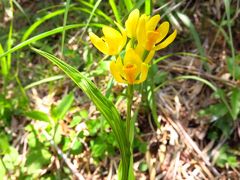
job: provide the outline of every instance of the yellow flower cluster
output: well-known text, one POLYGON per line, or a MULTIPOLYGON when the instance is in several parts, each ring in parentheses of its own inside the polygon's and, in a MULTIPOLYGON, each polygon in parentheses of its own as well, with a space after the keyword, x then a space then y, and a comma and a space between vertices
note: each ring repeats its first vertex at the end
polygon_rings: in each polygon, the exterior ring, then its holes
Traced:
POLYGON ((160 20, 160 16, 156 15, 152 17, 150 17, 145 14, 140 15, 139 9, 135 9, 130 13, 128 18, 125 23, 125 29, 116 23, 117 26, 120 31, 117 30, 108 26, 102 27, 103 37, 99 37, 93 33, 90 33, 90 39, 94 46, 103 53, 107 55, 118 55, 116 61, 111 61, 110 66, 110 70, 112 74, 116 81, 120 83, 133 84, 137 84, 141 83, 146 80, 148 72, 148 64, 153 57, 156 51, 164 48, 168 46, 175 38, 177 34, 176 30, 171 34, 167 37, 166 37, 169 31, 169 22, 164 22, 158 26, 157 26, 160 20), (126 44, 126 48, 123 60, 119 54, 123 49, 126 44), (129 40, 127 44, 128 37, 129 40))

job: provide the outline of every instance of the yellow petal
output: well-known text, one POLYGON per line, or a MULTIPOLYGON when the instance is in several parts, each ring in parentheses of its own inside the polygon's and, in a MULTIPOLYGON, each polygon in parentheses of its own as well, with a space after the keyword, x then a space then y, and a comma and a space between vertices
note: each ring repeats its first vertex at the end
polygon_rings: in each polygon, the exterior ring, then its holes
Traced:
POLYGON ((122 45, 122 37, 121 33, 113 28, 108 26, 104 26, 102 29, 104 35, 104 39, 106 42, 108 46, 108 54, 110 55, 114 55, 118 54, 120 50, 119 50, 122 45))
POLYGON ((139 21, 137 27, 137 39, 139 44, 145 44, 146 40, 146 23, 148 19, 148 16, 145 14, 143 14, 139 19, 139 21))
POLYGON ((141 72, 139 80, 137 80, 133 83, 135 84, 137 84, 141 83, 146 80, 148 73, 148 65, 146 63, 142 63, 141 68, 141 72))
POLYGON ((127 83, 121 76, 120 74, 119 67, 114 61, 111 61, 110 64, 110 71, 116 81, 120 83, 127 83))
POLYGON ((145 47, 148 51, 152 50, 157 41, 157 40, 159 36, 159 32, 155 31, 151 31, 147 33, 147 40, 145 46, 145 47))
POLYGON ((136 29, 139 17, 139 11, 140 10, 136 9, 134 10, 130 13, 128 18, 125 23, 126 30, 127 32, 127 36, 131 38, 136 38, 136 29))
POLYGON ((134 84, 136 77, 137 79, 138 71, 137 73, 138 69, 138 66, 137 68, 136 64, 128 64, 124 66, 123 70, 125 74, 126 79, 129 85, 130 84, 134 84))
POLYGON ((165 38, 168 33, 169 29, 169 24, 166 20, 166 22, 164 22, 158 27, 157 31, 160 33, 158 39, 157 38, 157 43, 158 43, 165 38))
POLYGON ((157 25, 160 20, 160 15, 156 15, 152 17, 148 20, 147 25, 147 31, 154 31, 155 30, 157 25))
POLYGON ((150 51, 144 62, 144 63, 148 64, 152 59, 155 54, 155 51, 153 50, 151 51, 150 51))
POLYGON ((143 57, 145 50, 143 46, 138 43, 135 49, 135 51, 139 56, 140 58, 144 58, 143 57))
MULTIPOLYGON (((137 67, 140 67, 142 62, 142 61, 138 54, 131 48, 129 48, 126 52, 123 63, 124 65, 131 64, 136 64, 137 67)), ((139 69, 138 71, 140 71, 139 69)))
POLYGON ((108 54, 108 48, 106 44, 103 40, 103 39, 98 37, 98 36, 91 32, 90 31, 89 36, 91 41, 96 48, 100 51, 105 54, 108 54))
POLYGON ((171 43, 172 43, 175 38, 176 38, 177 32, 175 29, 174 32, 169 36, 161 43, 154 48, 154 50, 158 50, 162 49, 166 47, 171 43))
POLYGON ((121 34, 122 38, 121 36, 121 44, 120 42, 121 46, 120 44, 118 51, 120 52, 125 45, 127 41, 127 33, 125 29, 119 24, 116 22, 114 22, 117 26, 121 32, 122 36, 121 34))

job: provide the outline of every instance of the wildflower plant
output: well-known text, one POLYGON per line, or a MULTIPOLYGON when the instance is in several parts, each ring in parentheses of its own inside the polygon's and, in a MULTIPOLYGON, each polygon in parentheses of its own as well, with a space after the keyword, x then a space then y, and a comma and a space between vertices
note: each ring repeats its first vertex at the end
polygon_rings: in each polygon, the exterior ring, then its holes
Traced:
POLYGON ((142 83, 147 79, 148 75, 149 68, 152 64, 151 62, 155 52, 166 47, 173 42, 178 32, 175 29, 168 37, 169 28, 170 26, 168 22, 164 22, 158 26, 160 19, 160 15, 155 15, 151 17, 145 14, 140 15, 139 9, 135 9, 130 13, 128 18, 125 23, 125 27, 121 27, 120 25, 116 23, 117 26, 120 31, 108 26, 105 26, 102 28, 103 36, 99 37, 93 33, 91 31, 89 35, 91 41, 95 47, 105 55, 113 55, 115 59, 110 62, 110 71, 116 81, 119 83, 128 84, 127 97, 127 113, 125 131, 128 138, 128 147, 131 154, 130 159, 128 163, 128 168, 129 170, 127 175, 122 174, 125 172, 120 172, 124 164, 120 163, 119 171, 120 179, 124 179, 124 177, 128 177, 128 179, 134 179, 133 170, 133 165, 132 146, 134 134, 134 123, 131 117, 131 111, 133 95, 134 87, 133 89, 134 84, 138 84, 142 83))

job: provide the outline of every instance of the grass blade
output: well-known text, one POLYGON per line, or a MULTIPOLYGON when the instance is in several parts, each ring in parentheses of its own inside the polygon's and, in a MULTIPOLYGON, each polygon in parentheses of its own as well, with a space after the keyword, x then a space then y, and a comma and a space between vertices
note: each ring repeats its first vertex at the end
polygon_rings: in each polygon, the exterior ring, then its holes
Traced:
POLYGON ((36 82, 34 82, 24 87, 25 90, 27 90, 38 85, 42 85, 41 84, 57 80, 61 79, 66 76, 62 75, 56 75, 58 76, 54 76, 40 80, 36 82))
MULTIPOLYGON (((1 64, 0 62, 1 66, 0 67, 1 67, 1 71, 3 76, 6 76, 8 73, 8 67, 6 59, 6 57, 2 57, 1 59, 0 57, 1 64)), ((4 53, 4 51, 1 44, 0 45, 0 55, 4 53)))
POLYGON ((115 1, 116 0, 109 0, 109 3, 111 7, 117 22, 118 23, 121 25, 122 25, 121 19, 121 15, 117 8, 115 1))
POLYGON ((70 5, 71 0, 67 0, 67 2, 64 14, 63 27, 62 35, 61 50, 63 56, 64 54, 64 49, 65 35, 65 28, 67 21, 68 13, 70 5))
POLYGON ((145 0, 145 14, 150 15, 152 14, 152 0, 145 0))
POLYGON ((21 41, 23 42, 24 41, 29 38, 29 37, 35 29, 39 26, 44 22, 47 20, 52 18, 56 16, 64 13, 66 11, 63 9, 59 10, 58 10, 48 14, 45 16, 44 16, 38 20, 28 28, 28 29, 24 34, 21 41))
MULTIPOLYGON (((10 53, 12 53, 28 45, 39 40, 55 34, 60 33, 64 30, 62 29, 68 30, 76 28, 83 27, 86 25, 84 24, 75 24, 71 25, 67 25, 64 29, 63 27, 59 27, 54 29, 40 34, 35 36, 20 43, 7 51, 2 54, 0 54, 0 59, 5 56, 9 54, 10 53)), ((101 27, 102 27, 102 24, 90 24, 90 26, 101 27)))
POLYGON ((76 69, 54 56, 50 54, 40 50, 33 48, 31 49, 33 50, 50 61, 54 64, 58 66, 61 70, 65 72, 68 77, 72 79, 79 88, 88 96, 108 122, 112 129, 116 139, 121 153, 122 161, 122 169, 123 175, 126 175, 126 177, 122 177, 123 180, 127 179, 130 161, 129 163, 130 157, 130 152, 129 143, 127 137, 125 133, 125 129, 123 123, 120 118, 120 116, 118 112, 113 103, 108 100, 98 89, 92 82, 76 69))
POLYGON ((133 4, 131 0, 124 0, 124 3, 128 11, 129 13, 133 7, 133 4))
MULTIPOLYGON (((113 20, 105 13, 99 9, 96 9, 95 11, 96 15, 103 17, 104 19, 108 21, 112 24, 113 24, 113 20)), ((78 0, 80 3, 91 9, 91 12, 94 7, 93 5, 88 2, 82 0, 78 0)))
POLYGON ((201 43, 200 38, 194 26, 188 16, 186 16, 186 15, 179 12, 177 14, 178 16, 187 28, 189 28, 189 29, 191 33, 197 48, 199 53, 201 56, 205 56, 205 53, 201 43))
MULTIPOLYGON (((13 9, 13 1, 11 0, 9 1, 10 5, 11 13, 11 18, 9 30, 7 45, 7 50, 10 50, 12 46, 12 40, 13 24, 13 12, 14 14, 13 9)), ((7 70, 7 74, 9 73, 11 66, 11 54, 10 52, 7 56, 7 67, 8 65, 7 70)))

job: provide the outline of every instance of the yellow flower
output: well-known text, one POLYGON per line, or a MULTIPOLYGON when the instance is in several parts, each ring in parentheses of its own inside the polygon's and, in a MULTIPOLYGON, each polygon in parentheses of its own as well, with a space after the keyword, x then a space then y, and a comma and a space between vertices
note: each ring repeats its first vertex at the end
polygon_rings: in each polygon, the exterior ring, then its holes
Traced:
POLYGON ((160 20, 160 15, 156 15, 150 18, 145 14, 144 14, 142 15, 141 15, 138 21, 137 29, 136 31, 136 35, 138 42, 139 45, 143 46, 146 50, 150 51, 152 50, 156 51, 162 49, 166 47, 171 43, 172 43, 175 38, 177 34, 177 32, 175 29, 173 33, 166 38, 165 38, 167 36, 169 29, 169 23, 167 22, 162 22, 157 29, 157 25, 160 20), (164 40, 163 40, 164 38, 166 39, 164 40))
POLYGON ((111 61, 110 64, 110 71, 117 82, 121 83, 132 84, 138 84, 146 80, 146 79, 148 72, 148 66, 145 62, 144 64, 141 59, 137 53, 131 48, 130 48, 126 50, 126 53, 123 60, 122 60, 120 56, 118 57, 116 61, 111 61))
POLYGON ((139 14, 140 14, 138 9, 136 9, 134 10, 130 13, 128 18, 125 23, 125 24, 127 35, 130 38, 136 38, 136 29, 138 22, 139 18, 139 14))
POLYGON ((127 40, 127 37, 125 29, 123 29, 120 25, 116 23, 116 24, 120 30, 120 32, 108 26, 105 26, 102 28, 103 34, 105 36, 101 37, 101 38, 94 34, 95 33, 90 32, 89 37, 90 35, 90 39, 93 44, 98 50, 107 55, 115 55, 119 54, 119 53, 125 45, 127 40))

